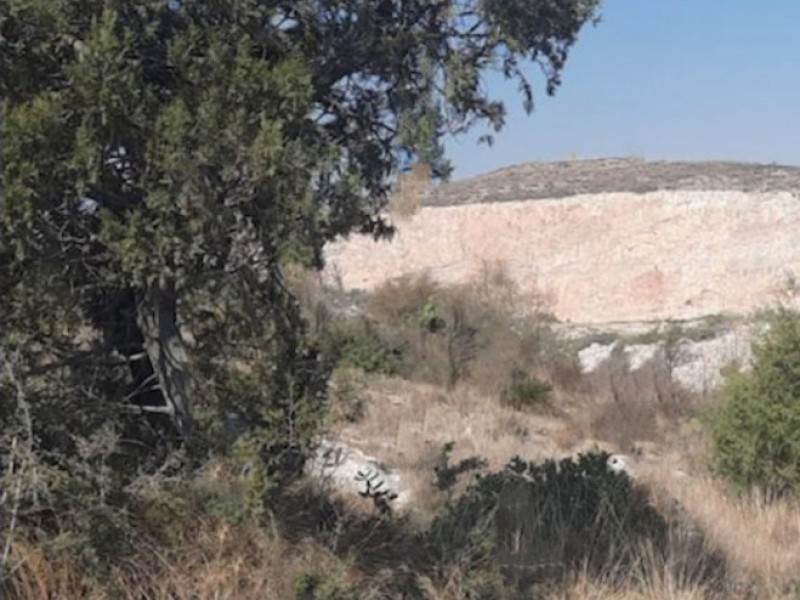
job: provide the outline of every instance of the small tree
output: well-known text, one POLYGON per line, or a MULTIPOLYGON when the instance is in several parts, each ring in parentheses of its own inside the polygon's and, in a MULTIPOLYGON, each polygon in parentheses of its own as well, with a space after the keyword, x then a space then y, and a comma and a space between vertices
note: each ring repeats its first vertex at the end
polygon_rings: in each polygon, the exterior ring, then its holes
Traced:
POLYGON ((742 490, 758 486, 772 496, 790 492, 800 492, 800 314, 782 308, 772 315, 769 329, 760 343, 754 344, 754 360, 751 372, 733 374, 726 382, 724 389, 725 404, 716 416, 713 429, 714 459, 717 469, 742 490))

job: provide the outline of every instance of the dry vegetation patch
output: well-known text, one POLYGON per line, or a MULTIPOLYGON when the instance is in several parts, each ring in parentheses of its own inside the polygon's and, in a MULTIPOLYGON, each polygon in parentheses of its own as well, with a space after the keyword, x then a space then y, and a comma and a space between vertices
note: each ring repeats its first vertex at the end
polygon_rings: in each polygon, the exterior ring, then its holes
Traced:
MULTIPOLYGON (((447 346, 436 347, 417 332, 411 367, 404 378, 371 375, 363 386, 363 417, 333 427, 336 434, 399 468, 412 479, 418 501, 416 510, 431 515, 442 507, 443 497, 437 497, 431 470, 441 458, 441 447, 453 441, 452 462, 475 456, 486 457, 489 469, 497 470, 516 454, 533 461, 574 455, 592 448, 631 453, 638 483, 651 491, 653 503, 695 541, 676 541, 673 555, 652 562, 638 584, 620 587, 588 577, 554 593, 553 598, 790 598, 791 583, 800 571, 800 510, 795 502, 765 503, 736 497, 722 481, 707 474, 707 435, 698 416, 719 401, 714 395, 689 393, 671 380, 669 351, 659 352, 632 371, 624 353, 618 352, 598 370, 586 376, 571 368, 569 350, 546 327, 546 318, 538 320, 538 336, 520 338, 519 301, 502 277, 459 288, 456 293, 469 323, 490 324, 487 335, 456 382, 431 374, 448 372, 447 346), (533 357, 527 368, 553 386, 548 410, 521 410, 501 401, 509 380, 513 380, 513 363, 521 357, 533 357), (725 582, 689 578, 679 567, 695 560, 727 564, 725 582), (496 295, 487 303, 482 302, 488 289, 496 295)), ((385 324, 434 323, 452 290, 443 290, 426 279, 402 280, 389 284, 368 300, 366 307, 385 324)), ((456 569, 434 585, 430 580, 423 586, 434 598, 460 598, 461 575, 456 569)))
POLYGON ((313 329, 336 352, 326 435, 356 448, 399 470, 413 494, 411 514, 378 515, 368 500, 321 493, 320 488, 300 482, 271 503, 271 511, 256 518, 247 514, 248 477, 227 463, 210 463, 176 493, 167 481, 140 488, 135 508, 138 534, 128 554, 100 581, 82 576, 79 559, 34 543, 14 542, 9 562, 14 569, 1 590, 9 598, 284 598, 319 600, 394 598, 457 600, 488 597, 479 590, 506 589, 495 564, 442 557, 460 554, 424 532, 452 509, 479 469, 484 474, 498 473, 516 456, 537 463, 595 450, 626 453, 627 471, 669 528, 666 545, 643 542, 625 568, 611 564, 601 572, 572 572, 536 589, 536 598, 551 600, 661 600, 795 598, 800 570, 800 503, 789 499, 768 503, 755 497, 739 498, 707 470, 708 436, 698 415, 717 399, 688 394, 673 384, 664 352, 632 370, 621 351, 588 376, 577 370, 573 347, 554 334, 542 306, 521 297, 500 270, 488 270, 472 284, 447 289, 424 278, 397 280, 366 299, 328 294, 313 282, 297 278, 313 329), (549 386, 545 402, 509 403, 509 392, 532 381, 549 386), (442 486, 442 472, 460 473, 462 477, 442 486))
POLYGON ((554 441, 563 421, 554 416, 520 411, 501 405, 498 399, 466 385, 447 390, 430 384, 416 383, 396 378, 378 376, 370 379, 363 417, 357 422, 341 424, 333 429, 332 435, 399 469, 410 484, 419 511, 429 511, 437 507, 433 468, 437 465, 444 445, 454 441, 451 458, 455 462, 474 456, 487 459, 489 469, 498 470, 515 456, 523 456, 530 460, 539 460, 568 454, 554 441))
POLYGON ((680 502, 701 527, 711 541, 724 552, 727 558, 743 572, 766 582, 796 581, 800 575, 800 504, 795 500, 785 500, 767 503, 756 497, 739 498, 732 495, 719 479, 697 476, 684 481, 676 481, 671 478, 661 480, 669 493, 680 502))

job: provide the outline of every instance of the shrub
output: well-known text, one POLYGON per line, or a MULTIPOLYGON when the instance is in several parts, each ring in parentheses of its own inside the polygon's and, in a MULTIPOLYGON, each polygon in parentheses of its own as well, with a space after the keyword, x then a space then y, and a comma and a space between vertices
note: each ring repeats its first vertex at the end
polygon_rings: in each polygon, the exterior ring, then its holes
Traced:
POLYGON ((353 368, 360 369, 367 373, 377 373, 389 375, 395 375, 399 373, 402 362, 402 351, 379 334, 367 321, 334 326, 326 335, 323 344, 323 353, 340 368, 353 368))
POLYGON ((295 597, 299 600, 349 600, 355 596, 348 592, 335 574, 328 574, 324 575, 313 572, 305 572, 298 575, 295 580, 295 597))
POLYGON ((438 309, 436 300, 441 294, 440 286, 433 281, 426 275, 407 275, 390 280, 379 287, 370 294, 367 304, 368 312, 382 321, 394 326, 411 323, 419 324, 426 313, 434 312, 438 309))
POLYGON ((447 321, 442 315, 442 310, 438 303, 432 300, 428 300, 423 305, 418 312, 417 317, 418 323, 421 328, 430 333, 437 333, 444 330, 447 326, 447 321))
MULTIPOLYGON (((386 283, 371 293, 367 306, 368 318, 384 340, 403 351, 399 374, 410 379, 451 387, 460 382, 467 382, 488 394, 498 395, 515 386, 514 372, 541 374, 556 385, 566 388, 580 376, 570 350, 559 341, 552 329, 552 319, 546 312, 546 299, 538 294, 523 294, 500 266, 487 266, 471 282, 450 286, 438 285, 426 276, 405 276, 386 283)), ((532 391, 541 399, 545 393, 543 389, 534 390, 528 385, 522 385, 519 391, 526 398, 532 391)))
POLYGON ((503 392, 503 402, 509 406, 516 409, 531 408, 541 407, 549 402, 553 386, 546 382, 531 376, 525 376, 515 372, 512 376, 512 384, 503 392))
POLYGON ((489 563, 504 573, 507 579, 518 584, 542 583, 580 572, 600 572, 633 563, 643 542, 647 540, 657 548, 662 548, 666 542, 666 522, 650 505, 645 493, 634 487, 628 476, 607 470, 607 453, 590 453, 558 462, 548 461, 542 464, 527 463, 517 458, 501 471, 480 477, 458 500, 450 504, 432 525, 429 534, 436 550, 435 559, 443 563, 474 565, 476 569, 486 569, 489 563))
POLYGON ((730 375, 723 390, 726 402, 715 417, 713 425, 713 447, 715 467, 742 490, 758 486, 772 496, 791 492, 800 492, 800 314, 782 309, 772 315, 770 328, 762 340, 753 346, 754 360, 751 372, 730 375))

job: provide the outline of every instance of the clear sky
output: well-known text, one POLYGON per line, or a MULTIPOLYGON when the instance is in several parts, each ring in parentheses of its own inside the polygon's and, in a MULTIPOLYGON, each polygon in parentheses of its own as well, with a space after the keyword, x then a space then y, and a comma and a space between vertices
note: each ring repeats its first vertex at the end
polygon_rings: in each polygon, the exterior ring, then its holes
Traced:
POLYGON ((453 180, 511 165, 532 161, 615 156, 635 156, 647 159, 732 160, 800 165, 800 0, 604 0, 601 24, 584 28, 563 74, 563 83, 554 97, 547 97, 540 85, 534 112, 526 116, 514 84, 494 77, 487 80, 490 91, 506 101, 508 112, 506 128, 496 135, 493 147, 475 144, 481 129, 447 142, 446 148, 455 168, 453 180))

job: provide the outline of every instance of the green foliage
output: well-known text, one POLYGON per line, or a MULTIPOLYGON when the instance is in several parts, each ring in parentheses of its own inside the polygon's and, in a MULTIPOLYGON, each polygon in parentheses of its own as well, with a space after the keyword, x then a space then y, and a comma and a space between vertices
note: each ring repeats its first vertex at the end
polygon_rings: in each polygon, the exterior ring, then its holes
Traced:
POLYGON ((192 479, 153 479, 135 495, 130 508, 130 514, 136 527, 137 535, 152 539, 167 548, 180 544, 192 535, 198 520, 221 521, 234 525, 250 521, 255 524, 261 515, 249 505, 249 482, 246 476, 233 476, 226 471, 236 466, 234 460, 224 466, 217 464, 213 466, 226 476, 223 480, 216 479, 208 472, 192 479))
MULTIPOLYGON (((81 351, 71 338, 56 340, 44 330, 59 329, 67 317, 73 326, 94 328, 99 339, 89 360, 97 369, 122 355, 116 375, 133 372, 123 393, 98 393, 99 402, 159 406, 169 410, 187 438, 198 383, 191 363, 236 350, 198 342, 186 351, 183 336, 194 332, 196 312, 220 308, 198 305, 224 294, 249 318, 249 298, 282 303, 281 270, 290 262, 320 267, 324 243, 354 231, 386 236, 392 230, 380 215, 393 175, 408 159, 423 158, 440 178, 450 172, 440 144, 444 132, 463 131, 480 122, 502 127, 505 106, 489 97, 481 84, 483 70, 498 64, 506 77, 519 80, 529 109, 533 95, 523 69, 527 57, 544 67, 548 93, 555 89, 568 52, 582 26, 593 18, 596 0, 569 0, 543 12, 522 1, 499 4, 416 1, 373 6, 358 2, 296 2, 272 6, 256 1, 108 2, 73 0, 56 6, 34 0, 5 0, 0 18, 0 92, 3 114, 0 231, 4 336, 39 319, 43 330, 30 356, 32 365, 53 354, 72 358, 81 351), (41 297, 61 310, 42 310, 41 297), (515 14, 532 20, 520 29, 515 14), (175 363, 158 360, 168 350, 175 363), (147 386, 152 375, 160 385, 147 386)), ((281 326, 265 335, 285 335, 288 328, 281 326)), ((251 339, 263 339, 266 327, 257 329, 251 339)), ((456 358, 452 377, 460 376, 456 358)))
POLYGON ((503 402, 508 405, 516 409, 541 407, 549 401, 552 390, 552 385, 534 377, 515 372, 512 377, 512 384, 503 392, 503 402))
POLYGON ((118 432, 110 419, 89 434, 77 427, 62 443, 66 451, 59 453, 43 451, 50 440, 35 437, 40 433, 56 435, 55 428, 47 429, 33 426, 33 419, 38 418, 35 391, 24 385, 15 377, 15 368, 6 363, 8 374, 5 380, 15 390, 0 389, 0 404, 12 409, 0 432, 0 490, 0 518, 5 540, 38 539, 50 555, 66 557, 90 577, 102 579, 109 575, 111 566, 130 552, 135 531, 128 514, 128 498, 125 492, 125 456, 118 432))
POLYGON ((482 476, 438 517, 431 527, 430 535, 438 552, 432 560, 469 565, 476 569, 486 569, 496 564, 510 580, 520 584, 539 583, 562 577, 568 573, 598 572, 605 567, 619 567, 634 561, 640 543, 648 539, 657 549, 665 543, 666 524, 649 504, 645 496, 636 490, 627 476, 608 471, 606 453, 580 455, 577 460, 567 459, 536 464, 515 459, 502 471, 482 476))
MULTIPOLYGON (((594 0, 563 0, 543 12, 524 0, 496 3, 421 0, 371 3, 337 0, 266 3, 259 0, 116 0, 0 0, 0 96, 2 115, 0 186, 0 456, 4 472, 23 477, 20 494, 2 495, 1 520, 17 509, 25 528, 45 537, 74 531, 102 557, 111 529, 81 525, 99 507, 124 515, 136 478, 169 468, 177 473, 211 452, 233 453, 252 473, 248 510, 262 513, 272 488, 295 475, 324 415, 326 383, 332 365, 311 340, 282 272, 291 264, 320 268, 324 244, 354 231, 387 237, 392 228, 381 216, 393 176, 409 160, 424 160, 439 178, 450 172, 442 150, 443 135, 482 123, 501 127, 505 108, 486 93, 481 74, 494 65, 521 84, 528 109, 533 95, 522 67, 544 67, 548 93, 556 87, 569 49, 598 6, 594 0), (183 452, 174 469, 168 460, 183 452)), ((337 344, 343 362, 373 371, 396 372, 398 355, 375 335, 337 344)))
POLYGON ((432 334, 441 332, 447 328, 448 324, 444 316, 442 316, 442 309, 434 300, 429 299, 420 307, 417 313, 416 318, 419 327, 432 334))
POLYGON ((325 574, 311 573, 301 573, 295 580, 295 600, 349 600, 355 598, 355 595, 347 591, 346 586, 333 574, 329 573, 325 574))
POLYGON ((349 327, 341 326, 328 332, 324 345, 324 350, 329 359, 342 368, 353 368, 360 369, 367 373, 379 373, 389 375, 397 375, 400 371, 402 356, 402 351, 385 340, 367 321, 349 327))
POLYGON ((463 459, 454 465, 450 465, 450 458, 455 445, 454 442, 448 442, 442 447, 437 466, 434 469, 436 479, 435 484, 438 490, 447 493, 449 499, 452 497, 453 488, 461 476, 467 473, 474 472, 487 466, 487 461, 478 457, 470 457, 463 459))
POLYGON ((800 493, 800 314, 786 310, 779 310, 771 316, 769 330, 761 341, 753 346, 754 359, 751 372, 733 374, 728 377, 724 390, 725 403, 716 416, 713 425, 714 457, 716 468, 743 491, 757 485, 771 494, 800 493))
POLYGON ((73 561, 85 572, 102 579, 108 577, 112 565, 131 551, 133 533, 128 522, 121 516, 120 511, 106 508, 97 508, 76 521, 76 528, 56 534, 47 544, 47 548, 53 555, 66 557, 73 561))
POLYGON ((282 290, 280 282, 267 279, 266 285, 249 293, 231 286, 213 298, 199 298, 196 305, 187 310, 187 319, 192 325, 196 346, 210 350, 195 354, 196 374, 205 392, 198 399, 198 418, 206 431, 214 432, 218 450, 223 452, 243 433, 261 440, 265 447, 290 446, 307 449, 324 414, 327 384, 330 368, 306 333, 300 310, 292 296, 282 290), (230 416, 236 416, 239 431, 230 431, 230 416), (226 353, 210 352, 211 348, 224 349, 226 353))

